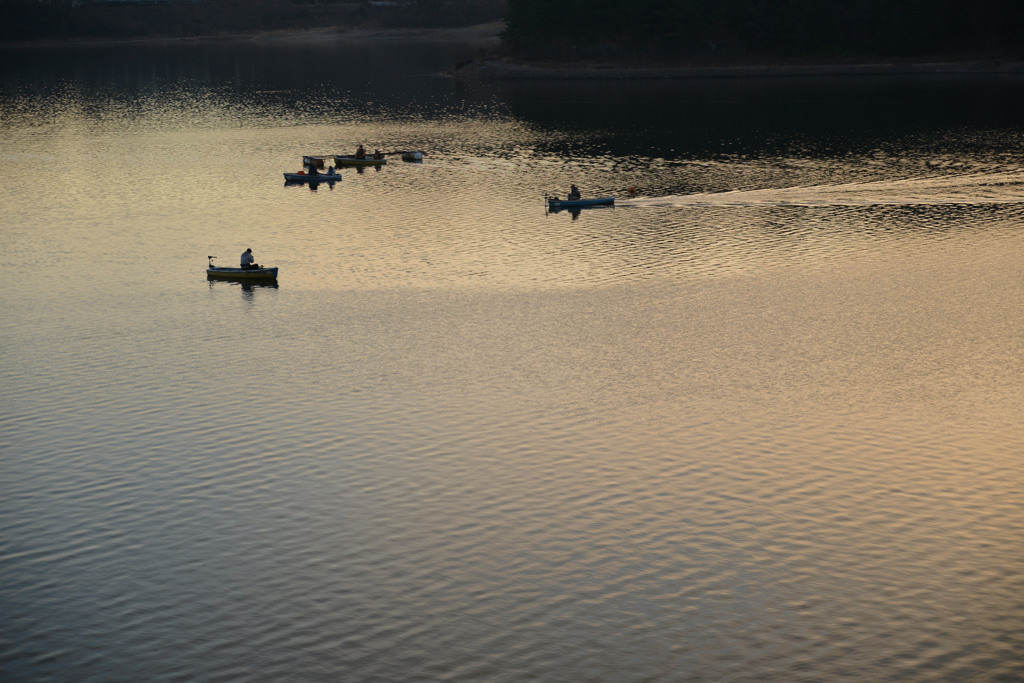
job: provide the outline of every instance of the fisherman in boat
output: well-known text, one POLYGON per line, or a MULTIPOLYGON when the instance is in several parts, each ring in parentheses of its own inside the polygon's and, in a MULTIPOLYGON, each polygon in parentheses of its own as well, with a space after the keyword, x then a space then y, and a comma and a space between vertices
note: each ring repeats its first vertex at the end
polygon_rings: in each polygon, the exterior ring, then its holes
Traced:
POLYGON ((355 159, 362 160, 366 158, 366 152, 362 144, 360 144, 357 149, 355 153, 355 159))
POLYGON ((567 199, 569 201, 576 201, 581 199, 581 195, 579 189, 572 183, 567 199))
POLYGON ((375 160, 380 160, 384 158, 384 157, 380 150, 376 149, 374 153, 373 158, 375 160))
POLYGON ((258 269, 260 266, 254 262, 254 256, 251 248, 249 248, 241 255, 240 262, 240 269, 258 269))

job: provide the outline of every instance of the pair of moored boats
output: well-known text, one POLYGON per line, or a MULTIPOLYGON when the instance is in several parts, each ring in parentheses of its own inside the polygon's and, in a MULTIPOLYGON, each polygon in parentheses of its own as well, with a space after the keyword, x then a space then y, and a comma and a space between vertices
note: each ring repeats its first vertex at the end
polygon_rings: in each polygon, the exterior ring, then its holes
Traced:
POLYGON ((284 172, 284 176, 287 181, 336 181, 341 179, 340 167, 379 166, 387 163, 387 159, 379 153, 371 156, 361 157, 350 155, 303 156, 303 170, 293 173, 284 172))
POLYGON ((401 155, 402 161, 419 162, 423 159, 423 152, 413 151, 377 152, 371 155, 360 156, 352 155, 332 155, 318 156, 308 155, 303 157, 303 170, 293 173, 284 172, 285 180, 293 182, 333 182, 341 179, 340 167, 362 167, 371 166, 378 167, 388 163, 387 155, 401 155))

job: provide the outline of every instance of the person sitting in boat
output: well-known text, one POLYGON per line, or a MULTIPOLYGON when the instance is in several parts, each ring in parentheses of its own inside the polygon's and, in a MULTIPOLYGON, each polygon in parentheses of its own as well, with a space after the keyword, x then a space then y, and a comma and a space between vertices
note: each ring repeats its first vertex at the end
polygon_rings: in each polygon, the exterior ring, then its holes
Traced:
POLYGON ((381 151, 377 148, 374 153, 373 158, 375 160, 379 160, 383 159, 383 155, 381 151))
POLYGON ((241 255, 240 262, 240 267, 243 269, 258 269, 259 265, 254 262, 254 256, 250 247, 241 255))
POLYGON ((573 184, 572 184, 568 195, 567 200, 571 201, 575 201, 581 199, 581 195, 579 189, 573 184))
POLYGON ((336 174, 336 170, 334 166, 330 166, 327 171, 326 175, 334 175, 336 174))
POLYGON ((355 158, 361 160, 366 158, 366 152, 362 144, 360 144, 357 149, 355 153, 355 158))

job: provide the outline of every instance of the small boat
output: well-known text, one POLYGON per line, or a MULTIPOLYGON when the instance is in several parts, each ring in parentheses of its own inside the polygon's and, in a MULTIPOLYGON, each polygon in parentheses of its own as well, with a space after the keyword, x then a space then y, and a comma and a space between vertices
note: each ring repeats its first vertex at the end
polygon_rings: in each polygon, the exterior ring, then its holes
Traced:
POLYGON ((416 151, 403 151, 401 154, 401 159, 406 162, 422 162, 423 158, 423 153, 416 151))
POLYGON ((285 172, 283 175, 286 181, 291 182, 336 182, 341 180, 342 175, 336 172, 320 173, 315 174, 302 172, 290 173, 285 172))
POLYGON ((548 199, 549 209, 579 208, 595 206, 605 206, 614 204, 614 196, 596 198, 571 200, 568 199, 561 200, 556 197, 548 199))
POLYGON ((348 155, 336 155, 332 157, 336 166, 369 166, 387 164, 387 159, 383 157, 375 158, 370 155, 363 158, 358 158, 348 155))
POLYGON ((302 162, 303 170, 292 173, 287 172, 283 174, 286 182, 335 182, 341 179, 341 174, 332 166, 327 168, 326 172, 322 171, 326 166, 325 161, 333 157, 305 155, 302 162))
POLYGON ((248 268, 215 266, 212 262, 215 256, 208 256, 207 279, 256 282, 270 282, 277 280, 278 267, 266 267, 248 268))

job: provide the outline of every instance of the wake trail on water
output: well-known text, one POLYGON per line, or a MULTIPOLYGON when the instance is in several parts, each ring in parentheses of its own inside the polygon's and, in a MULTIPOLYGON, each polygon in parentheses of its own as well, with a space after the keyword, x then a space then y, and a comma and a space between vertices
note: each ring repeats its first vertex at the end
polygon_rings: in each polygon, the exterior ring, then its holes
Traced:
POLYGON ((920 178, 825 185, 802 186, 680 195, 616 199, 616 205, 633 207, 786 206, 820 207, 841 206, 877 206, 1003 204, 1024 203, 1024 171, 1014 171, 920 178))

